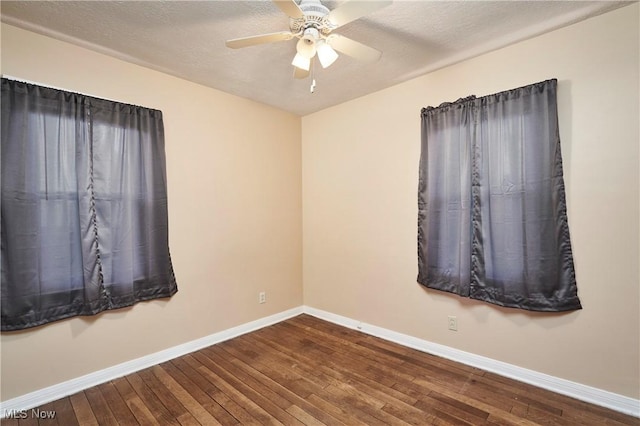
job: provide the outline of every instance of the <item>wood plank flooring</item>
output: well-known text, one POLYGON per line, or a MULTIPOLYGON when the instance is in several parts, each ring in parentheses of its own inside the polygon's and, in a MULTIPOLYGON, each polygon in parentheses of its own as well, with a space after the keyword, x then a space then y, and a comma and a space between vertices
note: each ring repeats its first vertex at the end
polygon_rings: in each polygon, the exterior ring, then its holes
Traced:
POLYGON ((640 419, 595 406, 477 369, 413 350, 305 315, 300 316, 86 390, 40 407, 41 412, 56 411, 55 419, 4 419, 1 425, 231 425, 235 424, 334 425, 640 425, 640 419))

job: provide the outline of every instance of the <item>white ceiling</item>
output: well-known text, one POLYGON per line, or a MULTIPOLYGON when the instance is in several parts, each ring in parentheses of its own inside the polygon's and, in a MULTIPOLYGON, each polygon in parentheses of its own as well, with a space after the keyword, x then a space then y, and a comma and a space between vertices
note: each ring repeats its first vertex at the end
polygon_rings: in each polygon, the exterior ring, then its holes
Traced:
MULTIPOLYGON (((330 68, 315 67, 316 90, 313 94, 309 92, 310 79, 295 80, 291 64, 297 39, 236 50, 226 48, 224 41, 229 39, 288 30, 289 18, 269 0, 253 1, 3 1, 0 7, 3 22, 77 44, 119 58, 227 92, 271 105, 302 116, 388 87, 448 65, 626 5, 632 2, 612 1, 420 1, 395 0, 391 5, 333 31, 383 51, 382 59, 372 64, 361 63, 343 54, 330 68)), ((322 1, 330 10, 343 2, 322 1)))

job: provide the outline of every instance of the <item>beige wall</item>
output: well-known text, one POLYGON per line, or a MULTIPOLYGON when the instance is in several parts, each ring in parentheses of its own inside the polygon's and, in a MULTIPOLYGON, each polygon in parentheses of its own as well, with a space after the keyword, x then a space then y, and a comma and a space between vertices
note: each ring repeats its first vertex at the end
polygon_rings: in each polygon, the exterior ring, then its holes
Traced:
POLYGON ((469 60, 365 97, 302 118, 303 195, 303 267, 305 304, 313 307, 487 357, 635 398, 640 397, 639 236, 639 12, 638 4, 469 60), (484 95, 555 77, 559 80, 559 111, 569 215, 582 311, 564 314, 539 314, 502 308, 424 289, 416 283, 417 268, 416 253, 417 191, 421 108, 470 95, 484 95), (447 331, 447 315, 457 315, 459 332, 447 331))
POLYGON ((169 202, 170 245, 179 292, 168 301, 153 301, 92 317, 65 320, 24 332, 1 333, 1 399, 5 400, 42 388, 298 306, 302 305, 300 118, 291 114, 3 24, 2 29, 2 73, 48 85, 162 110, 165 122, 169 202), (267 304, 257 303, 259 291, 267 291, 267 304))

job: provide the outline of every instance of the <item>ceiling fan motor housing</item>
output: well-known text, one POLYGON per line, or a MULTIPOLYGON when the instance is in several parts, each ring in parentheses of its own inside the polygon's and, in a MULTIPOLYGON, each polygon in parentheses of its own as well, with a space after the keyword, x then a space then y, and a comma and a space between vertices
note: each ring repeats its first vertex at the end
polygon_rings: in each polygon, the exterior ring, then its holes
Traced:
POLYGON ((320 15, 318 16, 323 16, 329 13, 329 9, 325 6, 321 4, 320 0, 302 0, 299 6, 302 11, 306 14, 310 14, 314 13, 320 15))
POLYGON ((329 34, 333 28, 330 23, 325 17, 330 13, 329 9, 317 0, 302 0, 299 6, 304 14, 304 18, 290 18, 290 30, 294 33, 303 33, 304 37, 308 29, 313 29, 317 30, 318 34, 325 36, 329 34))

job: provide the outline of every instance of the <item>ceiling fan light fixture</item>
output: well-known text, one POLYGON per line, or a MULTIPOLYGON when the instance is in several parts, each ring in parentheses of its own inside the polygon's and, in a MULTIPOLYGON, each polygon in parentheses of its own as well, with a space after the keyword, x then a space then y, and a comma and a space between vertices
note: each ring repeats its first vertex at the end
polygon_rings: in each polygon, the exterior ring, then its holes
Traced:
POLYGON ((308 59, 311 59, 316 53, 316 44, 314 39, 306 36, 302 38, 297 42, 296 49, 298 54, 303 56, 308 59))
POLYGON ((337 59, 339 55, 326 41, 322 40, 318 42, 317 50, 318 58, 323 68, 326 68, 333 64, 337 59))
POLYGON ((297 53, 294 58, 291 64, 298 68, 302 69, 309 72, 311 60, 305 56, 300 54, 301 53, 297 53))

